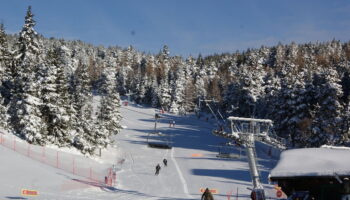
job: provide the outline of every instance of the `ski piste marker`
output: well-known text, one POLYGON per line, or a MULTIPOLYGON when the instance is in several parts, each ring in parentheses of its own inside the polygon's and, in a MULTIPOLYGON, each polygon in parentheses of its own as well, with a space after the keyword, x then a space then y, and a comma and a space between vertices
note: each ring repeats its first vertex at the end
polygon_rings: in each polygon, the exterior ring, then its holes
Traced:
MULTIPOLYGON (((218 194, 218 189, 209 189, 209 191, 213 194, 218 194)), ((200 193, 204 193, 206 189, 207 188, 200 188, 200 193)))
POLYGON ((39 194, 39 192, 35 190, 22 189, 21 192, 22 195, 25 196, 38 196, 39 194))

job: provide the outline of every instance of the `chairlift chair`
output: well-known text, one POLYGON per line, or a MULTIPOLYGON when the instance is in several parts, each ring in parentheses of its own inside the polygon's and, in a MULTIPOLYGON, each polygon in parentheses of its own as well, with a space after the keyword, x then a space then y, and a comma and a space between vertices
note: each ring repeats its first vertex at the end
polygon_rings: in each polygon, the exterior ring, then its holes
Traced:
POLYGON ((172 147, 170 144, 169 136, 160 132, 149 132, 147 136, 147 145, 152 148, 169 149, 173 148, 172 147))
POLYGON ((239 152, 239 154, 238 154, 234 152, 234 148, 232 144, 224 143, 223 143, 219 146, 218 151, 218 155, 215 157, 222 158, 235 159, 240 158, 241 154, 241 149, 239 152))

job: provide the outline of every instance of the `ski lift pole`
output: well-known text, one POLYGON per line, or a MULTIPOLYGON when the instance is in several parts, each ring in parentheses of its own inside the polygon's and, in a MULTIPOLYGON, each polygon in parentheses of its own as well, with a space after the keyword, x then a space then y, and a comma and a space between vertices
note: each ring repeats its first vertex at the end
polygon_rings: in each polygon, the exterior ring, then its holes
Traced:
POLYGON ((211 112, 214 116, 217 122, 219 122, 219 120, 215 113, 214 112, 211 108, 209 104, 207 103, 208 106, 211 112))
POLYGON ((221 113, 219 109, 217 110, 219 111, 217 111, 223 121, 224 123, 225 121, 225 120, 221 113))
POLYGON ((212 101, 210 100, 203 100, 207 103, 206 104, 214 116, 217 122, 219 122, 219 121, 216 115, 208 103, 208 101, 212 101))

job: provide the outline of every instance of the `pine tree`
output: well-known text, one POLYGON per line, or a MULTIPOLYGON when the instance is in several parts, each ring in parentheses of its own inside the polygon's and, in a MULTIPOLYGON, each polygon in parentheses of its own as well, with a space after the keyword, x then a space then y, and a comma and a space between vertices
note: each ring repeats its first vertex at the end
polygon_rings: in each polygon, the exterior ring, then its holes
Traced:
POLYGON ((55 144, 59 146, 67 146, 72 143, 70 137, 69 131, 70 125, 70 117, 68 113, 70 112, 70 104, 68 95, 68 83, 65 77, 63 69, 62 60, 60 49, 56 47, 48 52, 47 57, 46 66, 43 72, 43 79, 42 84, 43 88, 41 92, 41 97, 43 103, 41 107, 42 115, 43 119, 47 125, 47 129, 46 136, 49 143, 55 144))
POLYGON ((4 26, 1 22, 0 27, 0 78, 2 85, 1 83, 0 104, 0 126, 6 129, 8 125, 8 121, 9 117, 7 113, 6 100, 5 98, 10 91, 8 89, 5 85, 5 84, 9 79, 10 78, 8 72, 9 72, 8 68, 9 68, 11 56, 9 50, 8 44, 6 38, 5 29, 4 31, 4 26))
POLYGON ((31 11, 31 6, 29 6, 25 17, 25 23, 19 35, 19 39, 17 45, 16 59, 19 59, 20 61, 25 62, 28 60, 28 62, 35 61, 32 59, 36 59, 38 54, 40 50, 40 46, 38 42, 37 41, 37 33, 34 29, 35 23, 36 25, 34 18, 33 20, 34 15, 31 11))
POLYGON ((101 101, 100 109, 99 110, 97 119, 102 125, 106 130, 107 134, 105 135, 106 141, 107 139, 106 144, 110 143, 109 142, 108 140, 110 136, 115 135, 120 132, 121 127, 120 122, 122 118, 119 112, 120 106, 120 100, 119 93, 117 93, 115 82, 115 72, 111 69, 105 69, 106 83, 101 87, 104 87, 107 92, 106 94, 102 96, 101 101))
POLYGON ((74 130, 72 131, 73 139, 73 145, 83 153, 93 154, 96 148, 95 141, 95 132, 93 124, 94 124, 92 117, 92 94, 89 75, 88 74, 88 69, 86 65, 80 63, 76 71, 75 75, 73 79, 73 86, 71 90, 72 91, 73 107, 72 111, 73 116, 71 116, 72 122, 72 127, 74 130))
POLYGON ((166 79, 165 77, 164 79, 162 79, 159 90, 158 89, 159 95, 158 93, 159 98, 159 102, 161 107, 166 110, 170 110, 169 109, 171 105, 171 92, 167 77, 166 79))
POLYGON ((151 103, 152 107, 156 107, 155 108, 159 106, 160 104, 159 95, 158 97, 159 93, 158 90, 159 92, 158 84, 156 78, 154 78, 152 84, 153 85, 149 88, 148 92, 149 91, 148 93, 151 98, 151 103))
POLYGON ((34 30, 35 22, 33 19, 33 15, 31 11, 31 7, 29 5, 25 19, 25 23, 19 35, 18 43, 16 44, 17 50, 15 54, 16 63, 15 68, 15 73, 12 74, 14 89, 9 110, 11 117, 11 126, 15 133, 26 140, 31 143, 43 145, 46 143, 45 139, 42 134, 46 131, 46 126, 41 117, 40 107, 42 103, 39 97, 40 89, 40 80, 38 74, 39 68, 42 61, 39 42, 37 39, 37 34, 34 30))
POLYGON ((96 138, 99 135, 96 132, 95 128, 99 128, 94 126, 94 123, 92 117, 92 108, 91 101, 86 101, 79 114, 80 117, 76 123, 74 137, 73 142, 73 146, 77 148, 79 150, 84 154, 88 154, 93 155, 96 149, 97 149, 96 138))
POLYGON ((309 141, 311 146, 318 146, 324 144, 332 145, 340 143, 343 136, 342 135, 341 125, 343 120, 343 108, 340 102, 340 100, 343 94, 342 89, 340 85, 340 80, 338 75, 336 71, 332 69, 325 69, 318 75, 317 73, 314 80, 314 84, 316 91, 317 106, 315 112, 315 117, 314 121, 312 125, 312 135, 309 141))

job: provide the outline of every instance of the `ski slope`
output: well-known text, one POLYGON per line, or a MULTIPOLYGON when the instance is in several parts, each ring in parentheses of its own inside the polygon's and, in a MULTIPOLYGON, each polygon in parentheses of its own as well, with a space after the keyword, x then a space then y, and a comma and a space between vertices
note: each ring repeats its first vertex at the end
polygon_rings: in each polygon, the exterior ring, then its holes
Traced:
MULTIPOLYGON (((154 200, 179 199, 200 199, 201 195, 200 189, 208 187, 217 191, 214 195, 215 200, 227 199, 227 193, 232 194, 231 199, 250 199, 250 192, 248 188, 252 187, 247 160, 243 152, 242 158, 232 159, 217 158, 218 144, 228 141, 223 138, 217 137, 211 134, 213 121, 206 122, 191 115, 185 116, 180 116, 168 114, 162 114, 157 124, 157 130, 164 134, 173 147, 172 149, 163 149, 151 148, 147 146, 147 138, 149 133, 154 131, 154 121, 155 109, 131 104, 127 106, 122 106, 121 111, 123 118, 122 124, 125 128, 115 138, 115 146, 102 152, 101 163, 105 165, 115 165, 117 169, 117 181, 114 187, 109 187, 52 167, 31 159, 0 145, 0 199, 71 199, 75 200, 86 199, 154 200), (30 189, 39 191, 39 196, 33 197, 20 196, 21 189, 30 189), (155 176, 155 166, 159 163, 162 167, 159 175, 155 176), (175 127, 169 127, 169 120, 175 120, 175 127), (168 166, 164 166, 162 161, 165 157, 168 161, 168 166)), ((262 180, 269 196, 273 196, 274 192, 271 185, 267 185, 267 175, 276 162, 268 157, 264 150, 257 149, 262 180)), ((152 142, 157 140, 157 136, 152 136, 152 142)), ((234 149, 233 153, 238 153, 240 149, 234 149)))

